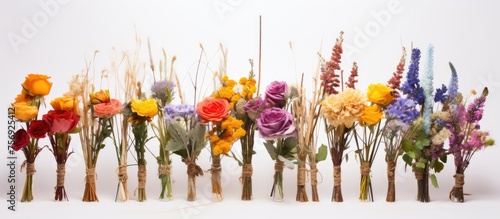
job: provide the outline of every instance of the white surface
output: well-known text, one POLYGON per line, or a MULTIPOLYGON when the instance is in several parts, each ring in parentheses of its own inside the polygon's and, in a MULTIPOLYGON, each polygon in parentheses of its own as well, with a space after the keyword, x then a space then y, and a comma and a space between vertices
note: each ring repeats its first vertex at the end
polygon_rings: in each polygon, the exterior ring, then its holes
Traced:
MULTIPOLYGON (((3 104, 0 115, 6 115, 6 108, 20 90, 20 84, 29 72, 51 74, 54 85, 48 100, 65 93, 70 76, 79 72, 95 50, 100 50, 100 68, 108 67, 113 47, 119 50, 134 50, 134 29, 145 44, 149 36, 155 54, 160 55, 160 48, 165 47, 168 57, 177 56, 176 71, 181 75, 194 72, 199 53, 199 43, 203 45, 210 59, 209 67, 217 70, 220 56, 217 50, 220 42, 229 50, 228 73, 233 79, 245 75, 249 71, 248 58, 258 59, 258 16, 263 15, 263 32, 262 93, 267 84, 275 79, 295 83, 293 76, 303 72, 309 76, 316 68, 316 54, 321 48, 321 54, 328 58, 335 39, 340 31, 345 31, 343 68, 350 71, 350 63, 357 61, 359 66, 359 88, 364 88, 371 82, 386 82, 397 65, 403 45, 410 51, 411 44, 422 49, 422 71, 427 47, 430 42, 435 46, 435 86, 448 82, 449 74, 448 61, 453 62, 459 74, 461 91, 489 86, 490 90, 482 127, 491 131, 493 137, 498 139, 497 121, 499 108, 496 102, 500 89, 497 66, 499 55, 498 10, 500 3, 495 1, 310 1, 306 4, 298 1, 253 1, 231 0, 189 1, 78 1, 59 1, 47 10, 40 6, 48 0, 31 1, 3 1, 0 33, 3 104), (14 46, 8 38, 14 34, 26 38, 25 44, 14 46), (22 32, 29 22, 37 29, 29 34, 22 32), (295 46, 295 56, 289 49, 290 40, 295 46), (214 5, 225 6, 227 10, 216 10, 214 5), (39 22, 33 23, 34 16, 39 22)), ((453 184, 452 156, 443 172, 438 175, 440 188, 431 190, 431 203, 420 203, 414 200, 416 192, 416 182, 411 172, 405 172, 401 161, 397 169, 397 203, 385 203, 386 184, 383 151, 379 152, 373 171, 375 203, 358 202, 359 169, 354 158, 343 164, 343 203, 330 203, 332 188, 332 166, 330 158, 318 165, 323 180, 319 186, 320 203, 299 203, 295 202, 296 182, 295 171, 285 170, 285 202, 273 202, 269 196, 272 183, 273 163, 257 138, 254 159, 254 201, 240 202, 240 168, 230 159, 223 159, 223 186, 225 197, 222 203, 211 203, 209 173, 198 179, 198 202, 186 202, 186 183, 185 165, 175 156, 173 163, 173 200, 167 202, 157 201, 160 183, 155 174, 157 164, 148 153, 147 201, 139 204, 134 197, 126 203, 114 203, 116 185, 114 148, 110 145, 102 152, 97 166, 99 203, 81 203, 84 184, 84 166, 77 137, 73 146, 77 153, 68 160, 66 186, 70 201, 58 203, 52 201, 55 182, 55 161, 48 150, 43 151, 37 160, 34 190, 35 200, 31 203, 17 203, 17 212, 9 213, 6 202, 7 184, 6 147, 2 147, 0 154, 0 204, 0 215, 16 218, 47 214, 52 218, 83 217, 109 215, 136 218, 226 218, 230 217, 251 218, 275 216, 294 217, 358 217, 413 218, 446 216, 452 218, 468 218, 480 215, 491 215, 500 204, 500 177, 496 169, 500 149, 496 146, 476 154, 466 174, 466 203, 461 204, 449 202, 448 194, 453 184)), ((136 185, 135 167, 129 167, 129 188, 132 193, 136 185)), ((209 168, 208 150, 201 154, 199 163, 204 170, 209 168)), ((24 173, 17 171, 18 202, 24 181, 24 173)), ((23 154, 17 153, 19 165, 23 160, 23 154)), ((6 126, 1 126, 0 132, 6 133, 6 126)), ((5 134, 0 138, 6 143, 5 134)), ((1 116, 4 125, 6 116, 1 116)))

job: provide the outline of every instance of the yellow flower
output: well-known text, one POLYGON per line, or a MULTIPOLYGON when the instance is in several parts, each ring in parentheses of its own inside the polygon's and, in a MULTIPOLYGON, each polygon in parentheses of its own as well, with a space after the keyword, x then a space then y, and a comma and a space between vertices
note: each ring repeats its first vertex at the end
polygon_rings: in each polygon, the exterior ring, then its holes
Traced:
POLYGON ((380 106, 378 105, 373 105, 371 106, 365 106, 363 110, 363 114, 360 116, 359 121, 360 125, 373 125, 379 123, 383 116, 383 113, 380 106))
POLYGON ((105 103, 110 102, 110 95, 109 90, 101 90, 94 93, 89 94, 90 100, 92 104, 94 104, 105 103))
POLYGON ((12 104, 12 106, 14 110, 14 117, 18 120, 22 122, 27 122, 37 117, 38 113, 38 110, 36 106, 29 105, 27 102, 22 102, 20 103, 16 103, 12 104))
POLYGON ((155 99, 149 98, 151 99, 143 100, 135 100, 135 99, 131 101, 131 109, 132 111, 140 116, 150 118, 154 117, 158 112, 158 107, 157 103, 155 99))
POLYGON ((239 138, 244 136, 246 135, 246 131, 242 128, 238 128, 233 134, 232 136, 235 138, 239 138))
POLYGON ((323 116, 327 119, 329 123, 335 127, 337 127, 340 125, 344 125, 349 128, 353 126, 354 122, 362 115, 366 100, 365 95, 359 90, 350 88, 346 88, 344 91, 338 94, 332 95, 327 96, 322 102, 322 110, 323 116))
POLYGON ((39 95, 41 96, 45 96, 49 94, 52 86, 52 83, 47 80, 51 77, 46 75, 34 74, 28 74, 30 75, 26 76, 25 80, 22 84, 23 89, 31 96, 35 96, 39 95))
POLYGON ((382 106, 386 106, 393 102, 394 98, 392 94, 394 90, 383 84, 377 83, 379 84, 373 84, 369 85, 367 92, 367 99, 373 103, 378 104, 382 106))
POLYGON ((64 96, 60 97, 53 99, 50 103, 54 110, 64 110, 73 111, 75 107, 75 99, 72 97, 71 97, 64 96))

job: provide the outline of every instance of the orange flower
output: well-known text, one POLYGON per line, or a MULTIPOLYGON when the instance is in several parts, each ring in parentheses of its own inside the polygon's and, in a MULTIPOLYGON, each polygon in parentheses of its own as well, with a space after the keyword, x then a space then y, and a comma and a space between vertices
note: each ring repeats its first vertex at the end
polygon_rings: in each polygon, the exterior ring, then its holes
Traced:
POLYGON ((373 125, 377 123, 382 119, 383 115, 383 113, 380 106, 378 105, 374 105, 370 106, 365 106, 363 110, 363 114, 360 116, 359 120, 359 124, 364 126, 365 125, 373 125))
POLYGON ((27 122, 37 117, 38 114, 38 110, 36 106, 29 105, 27 102, 22 102, 20 103, 16 103, 12 104, 12 105, 14 109, 14 117, 20 121, 25 122, 27 122))
POLYGON ((61 97, 59 97, 51 101, 50 103, 54 110, 59 110, 74 111, 75 105, 75 100, 73 97, 63 96, 61 97))
POLYGON ((52 83, 47 80, 51 77, 46 75, 34 74, 28 74, 30 75, 26 76, 25 80, 22 84, 23 89, 31 96, 45 96, 49 94, 52 86, 52 83))
POLYGON ((101 90, 94 93, 89 94, 91 103, 93 104, 106 103, 110 101, 110 95, 109 90, 101 90))
POLYGON ((196 109, 197 114, 200 116, 201 120, 203 123, 210 122, 219 122, 226 118, 228 115, 231 108, 230 104, 229 103, 226 99, 218 99, 211 97, 209 97, 197 104, 196 109))
POLYGON ((28 102, 32 100, 32 98, 29 94, 28 95, 24 89, 22 90, 24 91, 15 98, 15 102, 14 103, 28 102))

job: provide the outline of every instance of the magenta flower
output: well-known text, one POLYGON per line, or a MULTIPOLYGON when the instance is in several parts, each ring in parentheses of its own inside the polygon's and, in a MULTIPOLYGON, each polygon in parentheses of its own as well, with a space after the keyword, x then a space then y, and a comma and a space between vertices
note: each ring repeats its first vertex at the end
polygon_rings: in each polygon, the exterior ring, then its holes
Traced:
POLYGON ((293 115, 286 111, 280 108, 275 107, 271 107, 264 110, 256 120, 257 125, 260 137, 266 140, 274 140, 278 138, 284 138, 296 136, 297 134, 296 128, 293 124, 293 115))
POLYGON ((288 87, 286 83, 281 81, 275 81, 273 82, 267 86, 265 94, 265 100, 269 105, 273 107, 277 107, 281 108, 285 106, 286 102, 286 96, 287 98, 289 92, 288 87))

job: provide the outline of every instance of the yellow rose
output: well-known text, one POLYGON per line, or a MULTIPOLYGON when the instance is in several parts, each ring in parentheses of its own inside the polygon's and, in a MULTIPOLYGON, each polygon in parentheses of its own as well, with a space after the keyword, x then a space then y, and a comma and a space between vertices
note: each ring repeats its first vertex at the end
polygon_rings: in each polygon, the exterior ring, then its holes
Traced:
POLYGON ((51 77, 46 75, 34 74, 29 74, 25 79, 25 80, 22 84, 23 89, 31 96, 35 96, 39 95, 41 96, 45 96, 49 94, 52 86, 52 83, 47 80, 51 77))
POLYGON ((75 99, 72 97, 71 97, 64 96, 60 97, 53 99, 50 103, 54 110, 60 110, 73 111, 75 107, 75 99))
POLYGON ((38 113, 38 110, 36 106, 33 106, 29 104, 26 102, 22 102, 20 103, 16 103, 12 104, 12 106, 14 109, 14 117, 20 121, 25 122, 27 122, 37 117, 38 113))
POLYGON ((382 106, 386 106, 393 102, 394 98, 393 94, 392 93, 394 90, 383 84, 377 83, 379 84, 372 84, 368 87, 367 94, 367 99, 373 103, 378 104, 382 106))
POLYGON ((158 107, 157 102, 153 99, 148 99, 146 100, 132 100, 131 103, 131 109, 132 111, 140 116, 145 117, 151 118, 155 116, 158 112, 158 107))
POLYGON ((94 104, 105 103, 110 102, 110 95, 109 90, 101 90, 94 93, 89 94, 90 100, 92 104, 94 104))
POLYGON ((372 125, 377 123, 382 119, 383 115, 383 113, 380 106, 378 105, 373 105, 371 106, 365 106, 363 110, 363 114, 360 116, 359 120, 359 124, 362 125, 372 125))

